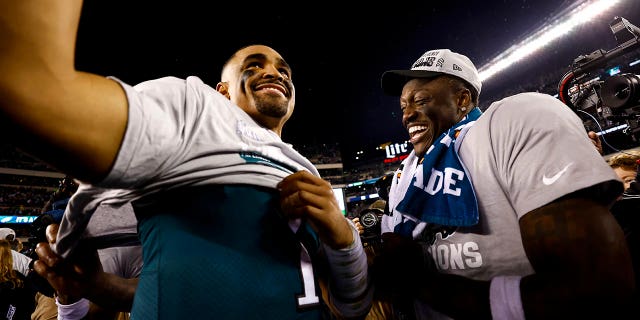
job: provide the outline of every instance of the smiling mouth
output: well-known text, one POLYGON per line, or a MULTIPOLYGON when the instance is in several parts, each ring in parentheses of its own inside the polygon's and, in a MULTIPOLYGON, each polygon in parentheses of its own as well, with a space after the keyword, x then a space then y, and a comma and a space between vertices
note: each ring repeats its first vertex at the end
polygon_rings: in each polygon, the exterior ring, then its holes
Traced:
POLYGON ((276 94, 282 96, 286 98, 287 96, 287 90, 282 86, 277 84, 271 83, 265 83, 259 85, 255 87, 255 91, 258 92, 265 92, 271 94, 276 94))
POLYGON ((427 126, 414 126, 409 128, 409 141, 413 144, 419 142, 426 136, 429 131, 427 130, 427 126))
POLYGON ((256 91, 261 92, 265 92, 271 94, 278 95, 284 97, 286 97, 284 93, 280 90, 275 88, 269 87, 264 87, 266 88, 261 88, 258 90, 256 91))

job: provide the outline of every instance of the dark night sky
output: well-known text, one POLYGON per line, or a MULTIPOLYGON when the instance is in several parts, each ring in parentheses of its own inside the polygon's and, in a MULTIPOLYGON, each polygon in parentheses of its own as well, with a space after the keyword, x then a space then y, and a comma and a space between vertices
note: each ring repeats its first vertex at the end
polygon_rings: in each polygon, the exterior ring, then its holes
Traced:
MULTIPOLYGON (((388 141, 403 141, 407 135, 400 125, 397 98, 383 96, 379 83, 381 73, 389 69, 408 68, 426 49, 449 48, 469 56, 479 67, 574 1, 551 0, 419 1, 352 2, 344 1, 298 1, 291 3, 268 1, 238 1, 232 2, 196 1, 105 1, 91 0, 84 3, 77 48, 77 65, 80 70, 115 76, 131 84, 168 75, 183 77, 194 74, 213 86, 218 80, 221 65, 237 48, 252 43, 268 44, 279 51, 293 68, 293 79, 296 86, 296 111, 284 129, 283 139, 295 145, 339 142, 344 147, 343 154, 348 153, 356 146, 375 145, 388 141)), ((481 100, 499 95, 515 83, 523 83, 553 70, 566 70, 575 57, 600 48, 606 50, 615 47, 615 40, 609 28, 609 22, 617 15, 627 18, 633 24, 640 25, 640 0, 623 0, 616 7, 535 55, 527 62, 511 68, 484 83, 481 100)))

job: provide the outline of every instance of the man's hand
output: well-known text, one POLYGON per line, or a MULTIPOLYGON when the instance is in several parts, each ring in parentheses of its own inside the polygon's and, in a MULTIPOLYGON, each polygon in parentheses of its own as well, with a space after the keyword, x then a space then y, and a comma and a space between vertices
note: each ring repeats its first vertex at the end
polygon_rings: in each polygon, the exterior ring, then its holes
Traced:
POLYGON ((351 219, 353 220, 352 221, 356 227, 360 236, 361 235, 364 233, 364 226, 360 223, 360 219, 359 217, 355 217, 351 219))
POLYGON ((37 245, 36 252, 39 258, 34 264, 34 269, 37 273, 48 281, 51 286, 55 289, 60 303, 65 304, 69 304, 77 301, 83 297, 87 297, 91 291, 96 285, 97 280, 102 272, 102 267, 98 258, 97 251, 88 249, 80 244, 77 250, 71 258, 65 259, 59 256, 52 250, 51 245, 55 243, 58 230, 58 224, 50 224, 46 230, 46 235, 48 243, 42 242, 37 245))
POLYGON ((588 136, 596 149, 598 151, 600 155, 603 155, 603 149, 601 140, 597 133, 593 131, 589 131, 588 134, 588 136))
POLYGON ((352 244, 355 239, 353 238, 352 227, 342 213, 334 194, 330 183, 306 171, 299 171, 283 179, 277 186, 280 191, 280 203, 284 214, 291 219, 299 218, 306 219, 309 224, 314 228, 324 243, 335 249, 339 249, 344 248, 352 244))

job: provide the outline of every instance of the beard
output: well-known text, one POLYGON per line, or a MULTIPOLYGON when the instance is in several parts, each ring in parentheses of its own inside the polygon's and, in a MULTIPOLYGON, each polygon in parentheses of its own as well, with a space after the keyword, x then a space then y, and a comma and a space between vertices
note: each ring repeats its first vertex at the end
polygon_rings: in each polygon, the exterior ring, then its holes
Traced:
POLYGON ((281 118, 287 115, 288 109, 288 101, 280 97, 266 97, 263 95, 259 96, 254 96, 255 100, 256 106, 257 111, 264 115, 276 118, 281 118))

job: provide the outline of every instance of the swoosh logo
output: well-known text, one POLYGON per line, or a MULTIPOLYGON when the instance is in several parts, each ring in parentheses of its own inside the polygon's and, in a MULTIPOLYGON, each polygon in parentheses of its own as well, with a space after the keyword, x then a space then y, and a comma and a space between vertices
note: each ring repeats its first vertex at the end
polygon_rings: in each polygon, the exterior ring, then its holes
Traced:
POLYGON ((547 177, 545 173, 545 175, 543 175, 543 184, 548 185, 550 185, 556 182, 568 169, 572 164, 573 166, 573 162, 567 164, 564 168, 551 177, 547 177))

